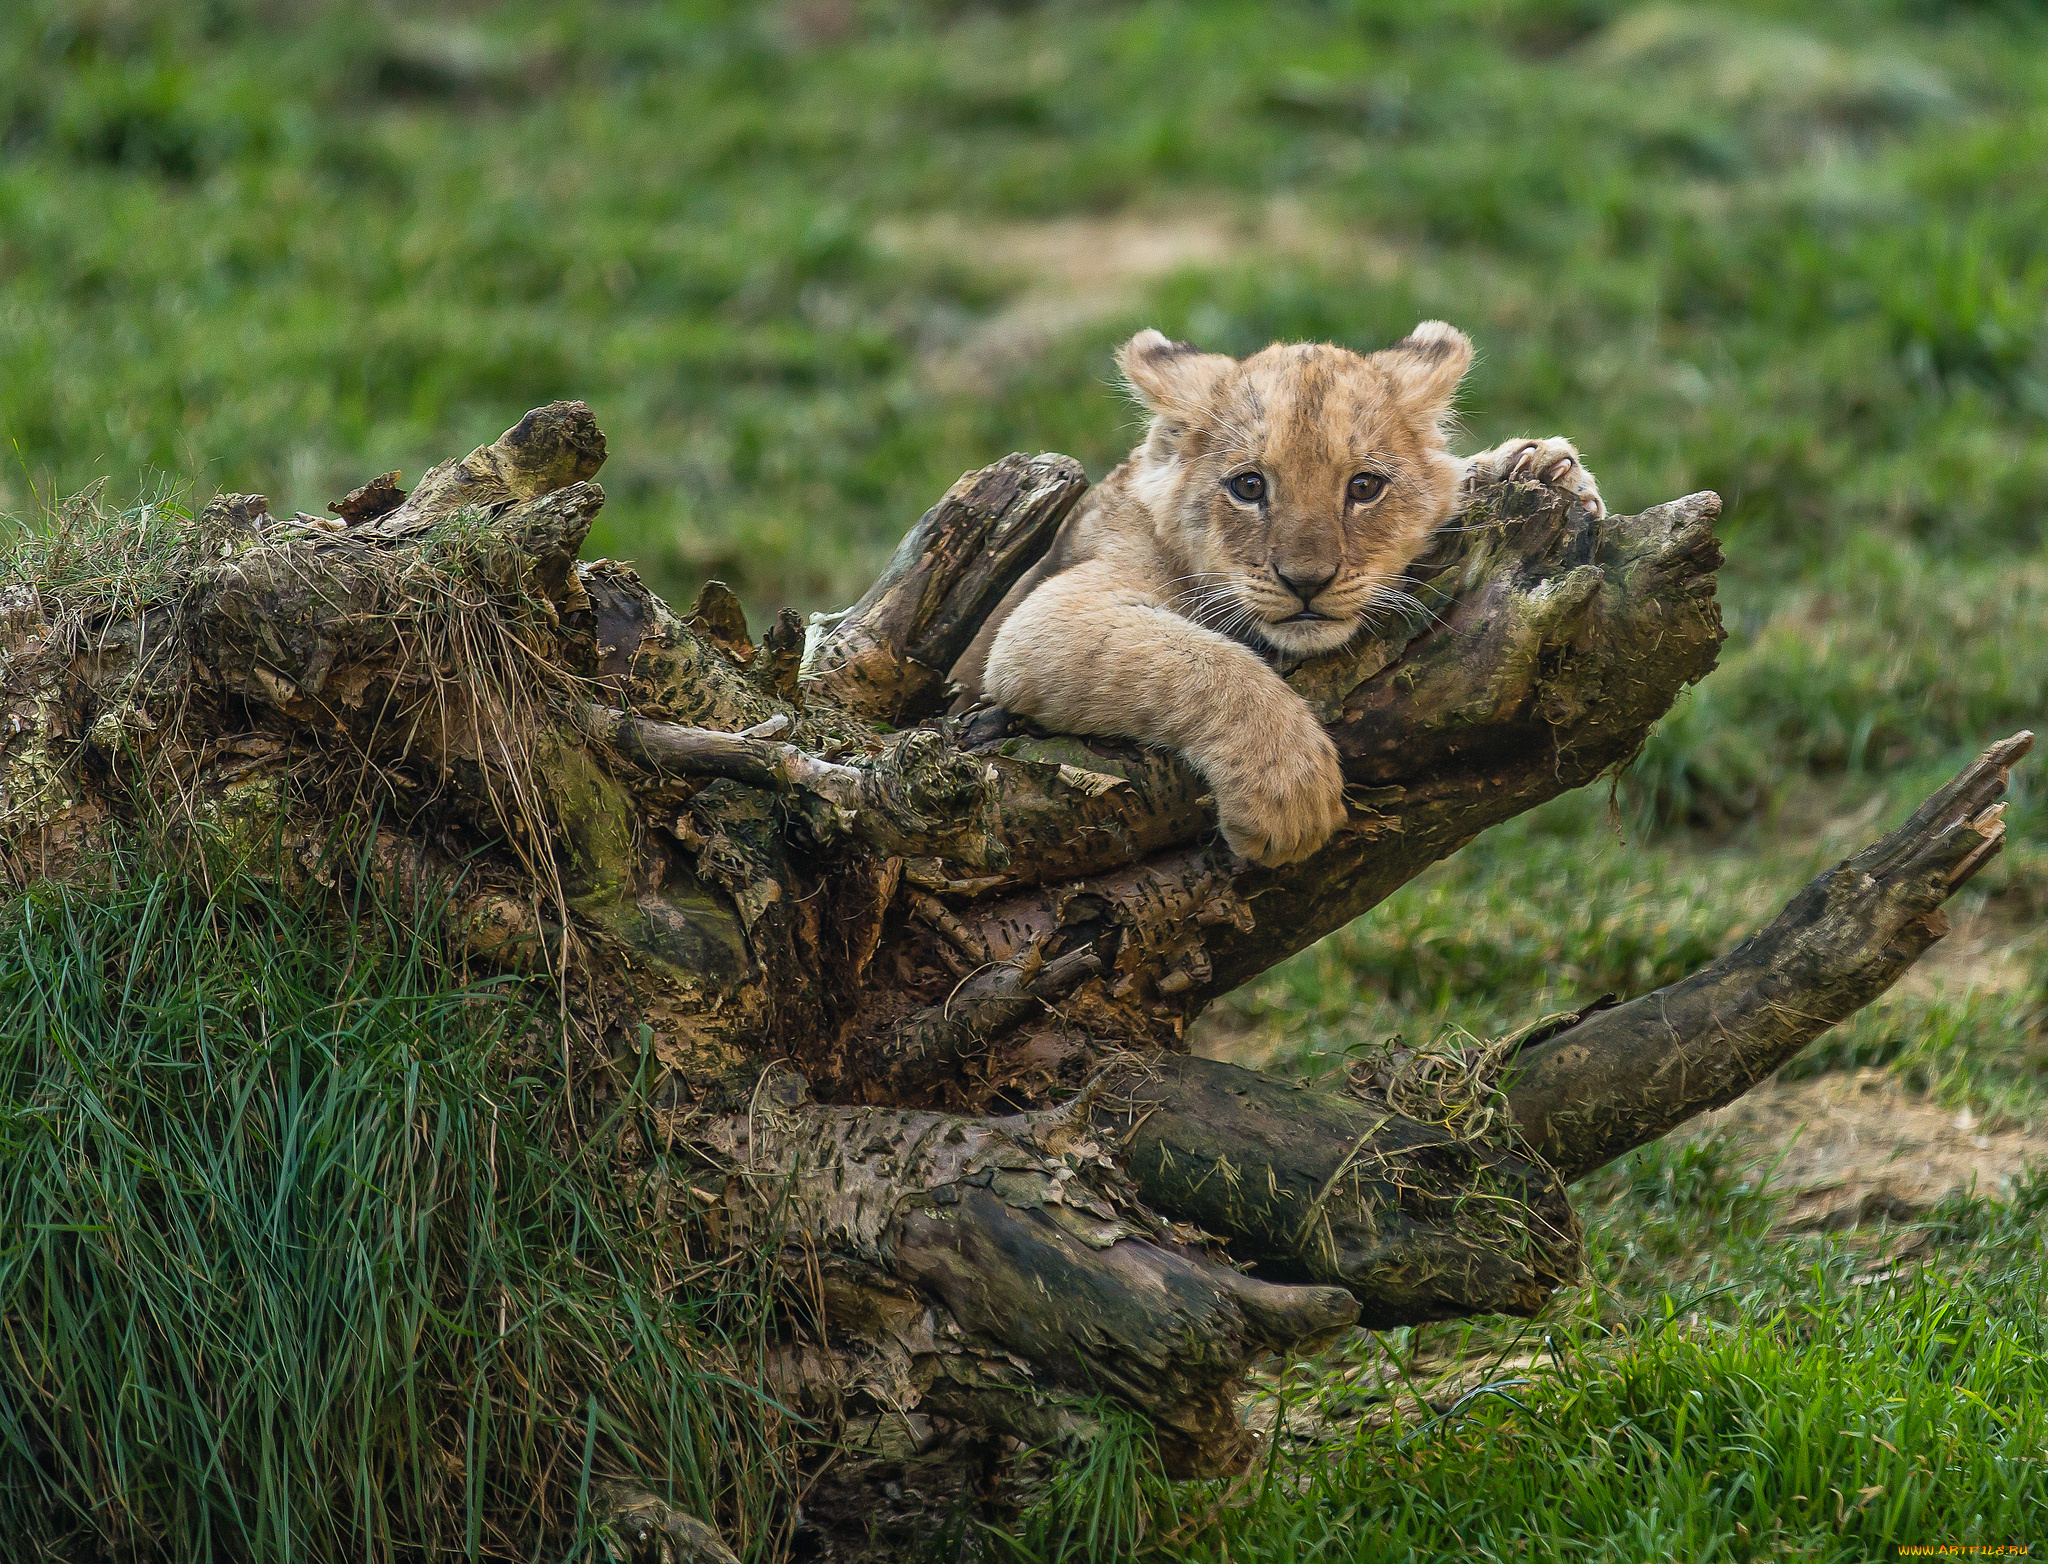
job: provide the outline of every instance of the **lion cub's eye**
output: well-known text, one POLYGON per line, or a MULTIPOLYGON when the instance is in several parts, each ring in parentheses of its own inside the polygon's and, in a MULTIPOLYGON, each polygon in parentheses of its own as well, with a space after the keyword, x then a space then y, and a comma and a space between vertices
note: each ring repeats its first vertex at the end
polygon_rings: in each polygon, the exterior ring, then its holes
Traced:
POLYGON ((1254 503, 1265 497, 1266 483, 1262 475, 1255 471, 1247 471, 1236 475, 1228 480, 1228 488, 1239 499, 1248 503, 1254 503))
POLYGON ((1387 488, 1389 480, 1383 474, 1364 472, 1353 476, 1349 481, 1347 493, 1350 500, 1361 505, 1373 503, 1387 488))

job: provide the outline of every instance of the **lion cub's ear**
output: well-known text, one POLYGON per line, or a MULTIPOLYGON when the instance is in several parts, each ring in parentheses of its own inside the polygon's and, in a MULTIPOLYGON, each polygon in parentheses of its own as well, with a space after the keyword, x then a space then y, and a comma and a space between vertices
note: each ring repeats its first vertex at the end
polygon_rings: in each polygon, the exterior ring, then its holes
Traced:
POLYGON ((1219 380, 1237 362, 1226 355, 1206 353, 1185 342, 1174 342, 1150 327, 1136 334, 1117 351, 1117 362, 1127 384, 1148 410, 1176 422, 1210 396, 1219 380))
POLYGON ((1404 396, 1422 405, 1431 417, 1441 421, 1449 415, 1453 398, 1474 357, 1472 343, 1462 332, 1442 321, 1430 320, 1418 323, 1406 337, 1370 357, 1391 376, 1404 396))

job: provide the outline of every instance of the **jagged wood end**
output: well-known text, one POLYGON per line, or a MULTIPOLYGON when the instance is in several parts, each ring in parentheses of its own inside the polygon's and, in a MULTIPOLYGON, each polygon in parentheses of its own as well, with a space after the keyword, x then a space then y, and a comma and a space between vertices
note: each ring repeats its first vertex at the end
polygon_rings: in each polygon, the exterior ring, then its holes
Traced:
POLYGON ((1888 836, 1809 883, 1769 925, 1699 972, 1626 1004, 1594 1013, 1532 1048, 1518 1062, 1505 1090, 1525 1137, 1568 1179, 1576 1179, 1700 1113, 1730 1102, 1794 1056, 1805 1044, 1882 993, 1949 928, 1941 905, 2001 848, 2003 803, 2011 766, 2032 749, 2033 733, 2023 732, 1990 747, 1888 836))
POLYGON ((561 400, 530 411, 492 443, 430 469, 403 502, 360 529, 364 535, 394 542, 419 535, 442 517, 470 505, 497 507, 533 499, 593 478, 607 457, 606 441, 587 403, 561 400))
POLYGON ((1059 526, 1089 484, 1079 464, 1063 454, 1013 455, 962 477, 908 534, 875 584, 814 647, 805 678, 806 688, 861 716, 895 727, 914 722, 944 706, 947 675, 990 611, 1050 546, 1059 526))

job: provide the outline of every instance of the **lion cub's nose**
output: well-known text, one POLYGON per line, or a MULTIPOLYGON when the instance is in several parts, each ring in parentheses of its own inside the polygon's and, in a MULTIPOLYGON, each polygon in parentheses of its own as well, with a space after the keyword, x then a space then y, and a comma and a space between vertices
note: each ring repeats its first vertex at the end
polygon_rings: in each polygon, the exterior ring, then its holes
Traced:
POLYGON ((1316 574, 1306 573, 1315 567, 1290 567, 1296 570, 1303 570, 1302 574, 1293 574, 1276 564, 1275 572, 1281 582, 1300 599, 1305 607, 1335 578, 1335 569, 1316 574))

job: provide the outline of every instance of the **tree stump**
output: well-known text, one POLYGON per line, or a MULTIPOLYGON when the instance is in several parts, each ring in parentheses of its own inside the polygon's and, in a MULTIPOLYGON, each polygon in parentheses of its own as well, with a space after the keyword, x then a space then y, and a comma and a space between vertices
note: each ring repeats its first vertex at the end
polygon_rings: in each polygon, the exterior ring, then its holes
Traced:
POLYGON ((1538 1309, 1581 1265, 1567 1181, 1742 1091, 1889 984, 1945 929, 1940 904, 2000 847, 1999 793, 2029 734, 1996 745, 1892 835, 1806 887, 1775 923, 1702 972, 1657 993, 1338 1094, 1186 1055, 1187 1023, 1215 998, 1352 919, 1482 830, 1626 763, 1682 688, 1712 668, 1720 640, 1712 493, 1596 521, 1533 483, 1487 488, 1409 572, 1426 621, 1283 670, 1334 735, 1350 780, 1348 821, 1315 857, 1280 871, 1249 866, 1221 846, 1200 780, 1171 753, 1035 729, 992 709, 947 718, 945 672, 1007 589, 1042 554, 1087 481, 1067 457, 1014 455, 961 479, 909 534, 879 582, 845 615, 805 627, 787 609, 756 643, 731 592, 713 582, 679 615, 616 561, 581 561, 605 441, 582 403, 555 403, 403 494, 388 475, 334 505, 338 518, 272 518, 260 497, 217 499, 150 569, 11 585, 0 598, 0 657, 10 721, 0 736, 0 840, 14 881, 72 873, 109 834, 146 827, 250 858, 283 843, 286 875, 342 889, 358 878, 438 893, 459 955, 558 987, 567 1088, 597 1106, 640 1091, 648 1132, 693 1157, 684 1217, 716 1243, 780 1248, 817 1310, 784 1344, 778 1388, 817 1416, 910 1446, 959 1426, 1040 1441, 1085 1425, 1085 1398, 1105 1392, 1150 1415, 1175 1473, 1233 1471, 1251 1452, 1233 1395, 1254 1362, 1345 1328, 1538 1309))

